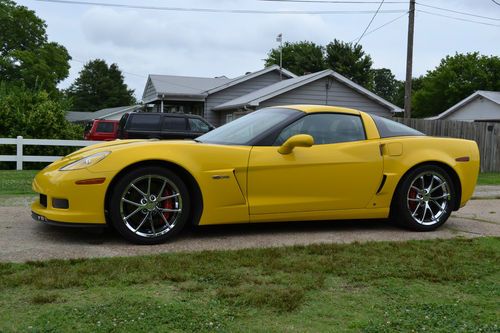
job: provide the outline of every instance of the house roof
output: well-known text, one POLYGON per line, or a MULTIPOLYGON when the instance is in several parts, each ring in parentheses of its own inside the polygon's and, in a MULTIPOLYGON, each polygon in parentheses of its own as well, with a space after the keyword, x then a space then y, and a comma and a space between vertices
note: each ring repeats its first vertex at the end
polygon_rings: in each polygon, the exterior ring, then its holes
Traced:
POLYGON ((326 70, 310 74, 281 81, 274 84, 255 91, 222 104, 214 108, 214 110, 223 110, 239 108, 247 106, 257 107, 262 102, 284 93, 325 77, 331 76, 363 95, 371 99, 394 112, 402 112, 402 109, 380 97, 332 70, 326 70))
POLYGON ((219 86, 231 80, 224 76, 213 78, 166 75, 156 75, 152 74, 148 76, 158 95, 159 94, 172 95, 203 95, 206 91, 219 86))
MULTIPOLYGON (((180 96, 204 98, 208 95, 228 88, 251 79, 275 70, 279 71, 280 69, 278 65, 275 65, 231 79, 224 76, 212 78, 202 77, 179 76, 169 75, 160 75, 150 74, 143 97, 145 96, 148 83, 152 84, 156 92, 156 96, 160 95, 171 96, 180 96)), ((296 77, 296 75, 286 69, 282 69, 282 73, 288 78, 292 77, 296 77)))
POLYGON ((500 91, 489 91, 479 90, 462 100, 445 111, 436 116, 427 118, 427 119, 431 120, 442 119, 447 117, 475 99, 481 97, 485 98, 499 105, 500 105, 500 91))
POLYGON ((89 121, 95 119, 102 119, 120 113, 132 112, 141 107, 141 105, 134 105, 132 106, 124 106, 111 108, 107 108, 92 112, 68 111, 66 115, 66 119, 71 122, 80 122, 89 121))
MULTIPOLYGON (((267 73, 274 71, 280 71, 280 67, 277 65, 273 65, 263 69, 243 75, 233 79, 219 86, 214 88, 207 91, 208 94, 210 94, 226 89, 230 87, 246 81, 267 73)), ((288 78, 293 78, 297 77, 295 74, 283 68, 282 67, 281 72, 288 78)))

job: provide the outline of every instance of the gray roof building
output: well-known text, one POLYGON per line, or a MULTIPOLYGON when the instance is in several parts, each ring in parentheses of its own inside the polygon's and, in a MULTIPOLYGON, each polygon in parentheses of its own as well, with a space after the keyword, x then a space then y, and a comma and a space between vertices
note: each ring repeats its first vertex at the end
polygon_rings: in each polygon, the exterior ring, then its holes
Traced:
MULTIPOLYGON (((310 74, 279 82, 222 104, 214 108, 215 111, 225 110, 239 108, 257 108, 263 103, 293 90, 304 86, 308 84, 324 78, 328 78, 332 80, 337 80, 339 83, 351 88, 358 93, 386 108, 393 112, 402 112, 401 108, 398 107, 350 80, 337 73, 332 70, 326 70, 319 72, 310 74)), ((291 103, 299 102, 303 104, 307 104, 313 102, 312 104, 317 104, 317 98, 313 97, 313 101, 308 102, 309 96, 296 95, 291 103)), ((352 107, 352 105, 346 105, 347 102, 333 96, 327 96, 325 92, 325 105, 331 100, 333 101, 338 100, 337 106, 341 106, 352 107)), ((325 85, 326 90, 331 89, 325 85)))
POLYGON ((487 91, 479 90, 459 102, 437 116, 426 118, 432 120, 438 119, 443 120, 467 121, 469 122, 476 121, 487 121, 500 122, 500 91, 487 91))
POLYGON ((198 114, 203 116, 215 125, 221 125, 241 115, 263 107, 290 104, 301 104, 334 105, 355 108, 386 117, 390 117, 396 112, 401 112, 401 109, 373 93, 332 70, 326 70, 302 76, 298 76, 278 66, 274 65, 255 72, 248 73, 233 79, 225 77, 209 78, 162 75, 149 75, 143 95, 143 103, 154 104, 155 111, 164 112, 181 112, 198 114))
POLYGON ((71 122, 78 123, 85 123, 95 119, 119 120, 123 114, 131 112, 135 112, 143 107, 140 105, 134 105, 132 106, 126 106, 110 108, 102 109, 94 112, 90 112, 68 111, 66 114, 66 119, 71 122))

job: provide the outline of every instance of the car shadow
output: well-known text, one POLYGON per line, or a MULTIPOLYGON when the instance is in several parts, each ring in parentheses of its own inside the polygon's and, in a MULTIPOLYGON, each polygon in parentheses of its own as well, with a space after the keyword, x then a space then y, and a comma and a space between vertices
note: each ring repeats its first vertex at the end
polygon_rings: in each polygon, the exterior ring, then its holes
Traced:
MULTIPOLYGON (((287 235, 291 237, 298 235, 316 234, 327 233, 358 233, 393 231, 402 230, 387 220, 370 220, 350 220, 316 221, 286 222, 232 224, 203 226, 187 226, 174 238, 166 243, 172 244, 178 241, 186 242, 199 240, 208 241, 212 239, 216 239, 247 236, 261 236, 265 237, 272 236, 284 237, 287 235)), ((94 228, 72 228, 40 224, 36 226, 38 236, 54 243, 71 243, 93 245, 107 244, 110 245, 129 244, 112 227, 94 228)))

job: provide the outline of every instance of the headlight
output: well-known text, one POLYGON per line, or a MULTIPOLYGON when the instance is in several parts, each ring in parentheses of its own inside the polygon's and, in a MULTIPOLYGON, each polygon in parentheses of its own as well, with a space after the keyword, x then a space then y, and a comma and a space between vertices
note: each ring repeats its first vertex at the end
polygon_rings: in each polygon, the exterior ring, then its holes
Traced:
POLYGON ((71 163, 59 169, 61 171, 66 171, 82 169, 86 168, 90 166, 94 165, 108 156, 111 152, 107 151, 103 152, 101 152, 93 154, 71 163))

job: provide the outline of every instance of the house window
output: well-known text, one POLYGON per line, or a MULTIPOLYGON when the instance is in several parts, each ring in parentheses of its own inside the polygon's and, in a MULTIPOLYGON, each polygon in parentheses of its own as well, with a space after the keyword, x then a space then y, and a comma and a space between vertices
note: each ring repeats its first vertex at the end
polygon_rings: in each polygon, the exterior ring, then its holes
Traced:
POLYGON ((229 113, 227 114, 226 115, 226 123, 228 123, 232 121, 233 119, 234 121, 234 118, 233 113, 229 113))

